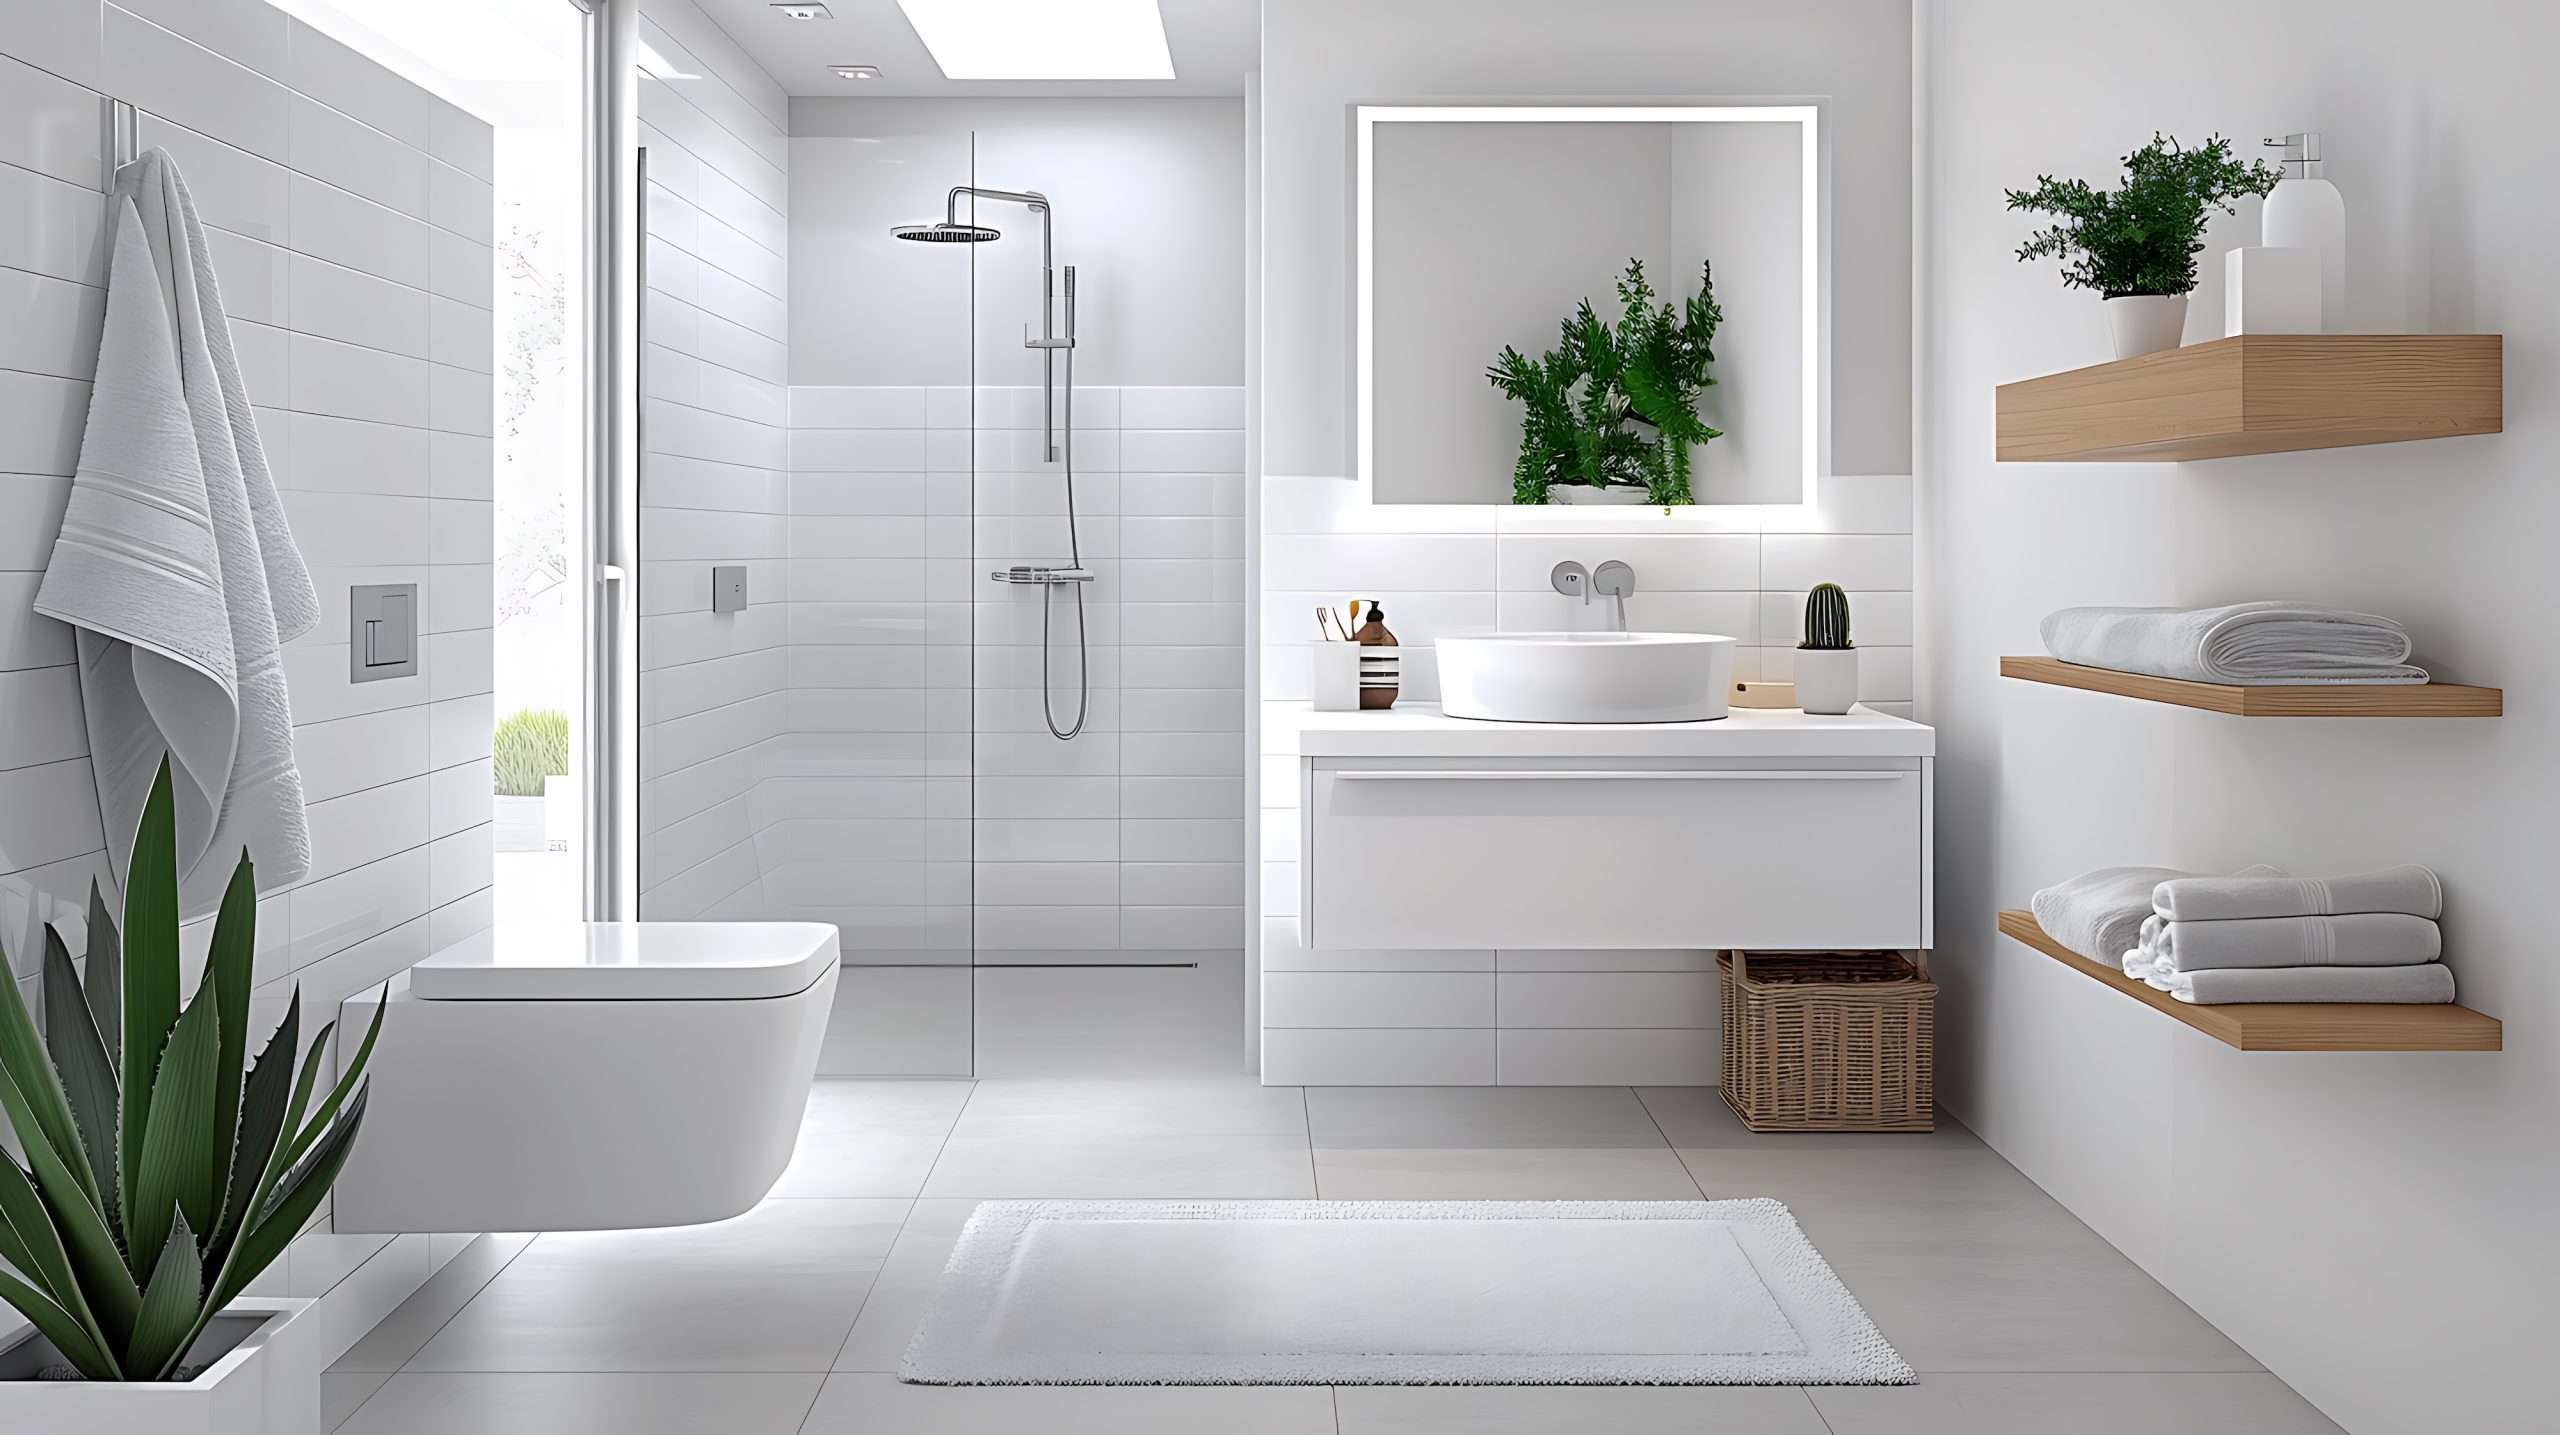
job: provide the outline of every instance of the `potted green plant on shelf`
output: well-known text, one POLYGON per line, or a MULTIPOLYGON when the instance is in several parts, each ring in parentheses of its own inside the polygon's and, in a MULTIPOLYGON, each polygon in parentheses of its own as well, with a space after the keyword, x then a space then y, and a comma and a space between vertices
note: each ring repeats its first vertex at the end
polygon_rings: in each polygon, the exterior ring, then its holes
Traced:
POLYGON ((1695 406, 1703 390, 1714 385, 1712 343, 1723 316, 1713 294, 1711 266, 1702 263, 1699 291, 1677 307, 1657 300, 1640 260, 1631 260, 1616 286, 1623 313, 1616 326, 1600 318, 1587 298, 1560 327, 1559 345, 1533 361, 1508 344, 1486 372, 1492 386, 1523 405, 1521 442, 1514 475, 1514 504, 1564 502, 1691 503, 1692 448, 1722 435, 1698 416, 1695 406))
POLYGON ((247 1058, 258 893, 245 851, 223 897, 194 997, 182 1005, 178 881, 170 771, 164 759, 133 838, 120 934, 92 884, 84 981, 57 929, 47 924, 41 970, 42 1034, 13 980, 0 980, 0 1101, 25 1163, 0 1151, 0 1295, 33 1328, 0 1338, 0 1430, 75 1430, 85 1434, 318 1435, 318 1372, 298 1364, 288 1326, 308 1302, 242 1298, 250 1283, 276 1261, 315 1215, 350 1153, 367 1104, 363 1079, 382 1011, 337 1080, 313 1105, 333 1023, 302 1053, 299 988, 253 1064, 247 1058))
POLYGON ((1846 714, 1857 701, 1859 682, 1858 654, 1851 639, 1849 607, 1846 592, 1836 583, 1817 584, 1808 594, 1804 622, 1804 638, 1794 654, 1794 685, 1800 711, 1818 714, 1846 714))
POLYGON ((2008 209, 2055 216, 2059 222, 2033 233, 2017 252, 2021 262, 2050 257, 2062 260, 2064 285, 2095 290, 2103 297, 2118 360, 2180 346, 2189 295, 2197 283, 2197 258, 2209 212, 2233 213, 2239 196, 2268 194, 2282 176, 2263 160, 2237 161, 2228 140, 2217 134, 2193 150, 2156 133, 2152 142, 2124 159, 2122 188, 2102 191, 2081 180, 2039 175, 2035 189, 2005 191, 2008 209))

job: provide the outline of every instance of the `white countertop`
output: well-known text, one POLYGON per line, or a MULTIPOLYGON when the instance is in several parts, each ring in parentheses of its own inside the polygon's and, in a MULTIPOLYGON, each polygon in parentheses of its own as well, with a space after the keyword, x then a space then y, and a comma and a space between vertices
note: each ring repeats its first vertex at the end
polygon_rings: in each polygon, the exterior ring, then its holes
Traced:
POLYGON ((1315 712, 1305 703, 1266 703, 1264 749, 1310 757, 1564 757, 1587 756, 1664 757, 1931 757, 1935 747, 1934 728, 1859 707, 1844 715, 1809 714, 1793 709, 1733 709, 1727 718, 1701 722, 1650 724, 1549 724, 1500 722, 1448 717, 1436 705, 1405 702, 1384 711, 1315 712))

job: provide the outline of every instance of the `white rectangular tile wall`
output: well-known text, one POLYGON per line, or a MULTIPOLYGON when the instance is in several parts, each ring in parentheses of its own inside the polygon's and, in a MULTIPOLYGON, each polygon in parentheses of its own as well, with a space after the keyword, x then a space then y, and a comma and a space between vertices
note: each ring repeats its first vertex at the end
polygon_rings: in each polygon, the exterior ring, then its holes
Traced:
MULTIPOLYGON (((1093 688, 1083 734, 1067 742, 1051 736, 1042 705, 1042 589, 990 584, 990 569, 1068 561, 1064 466, 1045 461, 1038 388, 794 387, 789 560, 794 750, 831 753, 847 779, 802 786, 798 802, 824 805, 837 822, 812 878, 837 889, 849 959, 895 965, 954 962, 1237 962, 1243 946, 1244 752, 1242 388, 1079 387, 1075 396, 1075 495, 1082 557, 1098 576, 1083 595, 1093 688), (919 822, 905 851, 869 851, 852 823, 871 812, 919 822)), ((1074 598, 1059 593, 1049 674, 1061 723, 1076 714, 1074 598)))
MULTIPOLYGON (((493 387, 492 139, 489 127, 257 0, 12 0, 0 10, 0 305, 11 317, 0 329, 0 939, 31 1003, 42 922, 58 920, 77 950, 87 885, 108 875, 101 824, 82 724, 71 631, 29 610, 76 465, 103 311, 106 240, 100 95, 138 107, 141 144, 174 154, 202 213, 266 450, 321 599, 322 624, 286 649, 285 663, 316 858, 309 877, 260 901, 253 1021, 272 1025, 298 985, 309 1028, 345 998, 490 922, 493 387), (350 685, 346 627, 351 584, 418 582, 423 632, 417 676, 350 685)), ((341 1238, 314 1227, 261 1282, 259 1292, 321 1298, 324 1364, 419 1285, 450 1250, 425 1236, 341 1238)), ((200 959, 209 923, 188 928, 189 953, 200 959)))
POLYGON ((641 36, 681 80, 640 72, 639 105, 648 172, 641 524, 640 915, 653 920, 778 917, 771 886, 793 837, 789 814, 758 795, 787 754, 785 468, 787 296, 787 103, 781 88, 690 0, 643 0, 641 36), (712 568, 731 563, 747 567, 748 607, 732 613, 712 612, 712 568))
POLYGON ((1278 1084, 1706 1084, 1715 1080, 1715 978, 1708 952, 1307 952, 1299 942, 1296 718, 1304 709, 1314 606, 1375 598, 1403 647, 1401 702, 1438 701, 1431 639, 1445 633, 1602 627, 1607 609, 1559 596, 1549 581, 1555 563, 1625 560, 1636 572, 1627 625, 1642 630, 1722 633, 1736 638, 1735 677, 1787 679, 1809 587, 1832 580, 1849 590, 1864 702, 1883 712, 1911 715, 1913 616, 1912 486, 1908 476, 1829 476, 1813 506, 1575 511, 1453 506, 1370 506, 1347 478, 1278 476, 1262 482, 1260 935, 1264 1080, 1278 1084), (1610 1026, 1609 1011, 1646 1013, 1642 1022, 1610 1026))

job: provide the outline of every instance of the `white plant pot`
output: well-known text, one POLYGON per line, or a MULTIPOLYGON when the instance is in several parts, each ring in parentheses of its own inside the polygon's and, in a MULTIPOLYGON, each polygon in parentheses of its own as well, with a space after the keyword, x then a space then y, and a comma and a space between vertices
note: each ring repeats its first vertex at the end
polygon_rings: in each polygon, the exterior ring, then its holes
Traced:
POLYGON ((1585 485, 1556 484, 1549 489, 1550 499, 1556 503, 1577 506, 1640 506, 1649 502, 1647 490, 1640 486, 1616 485, 1604 488, 1596 488, 1585 485))
POLYGON ((210 1323, 191 1354, 191 1360, 211 1360, 210 1368, 185 1383, 102 1383, 36 1380, 40 1370, 60 1362, 58 1352, 30 1328, 16 1337, 0 1337, 0 1431, 74 1432, 78 1435, 321 1435, 320 1374, 296 1322, 314 1303, 303 1299, 240 1299, 210 1323))
POLYGON ((2127 296, 2104 299, 2103 306, 2109 318, 2116 359, 2122 360, 2181 347, 2189 297, 2183 294, 2172 296, 2127 296))
POLYGON ((1859 676, 1858 650, 1797 648, 1793 655, 1793 679, 1797 704, 1802 712, 1817 714, 1846 714, 1857 701, 1859 676))
POLYGON ((492 847, 497 852, 539 852, 545 849, 546 797, 498 795, 492 798, 492 847))
POLYGON ((555 852, 568 852, 576 850, 583 824, 582 789, 578 777, 553 775, 545 778, 543 802, 545 840, 549 850, 555 852))

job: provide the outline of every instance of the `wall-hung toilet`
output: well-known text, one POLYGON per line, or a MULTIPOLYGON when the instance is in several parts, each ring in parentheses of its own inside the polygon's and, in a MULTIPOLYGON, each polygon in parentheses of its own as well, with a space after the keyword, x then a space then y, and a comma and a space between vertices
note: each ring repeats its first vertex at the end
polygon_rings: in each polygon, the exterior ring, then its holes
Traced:
MULTIPOLYGON (((338 1233, 568 1231, 692 1225, 741 1215, 763 1198, 791 1160, 838 979, 838 929, 818 923, 506 923, 420 961, 392 992, 370 1068, 365 1123, 332 1198, 338 1233)), ((341 1061, 362 1038, 380 998, 370 995, 343 1004, 337 1041, 341 1061)))

